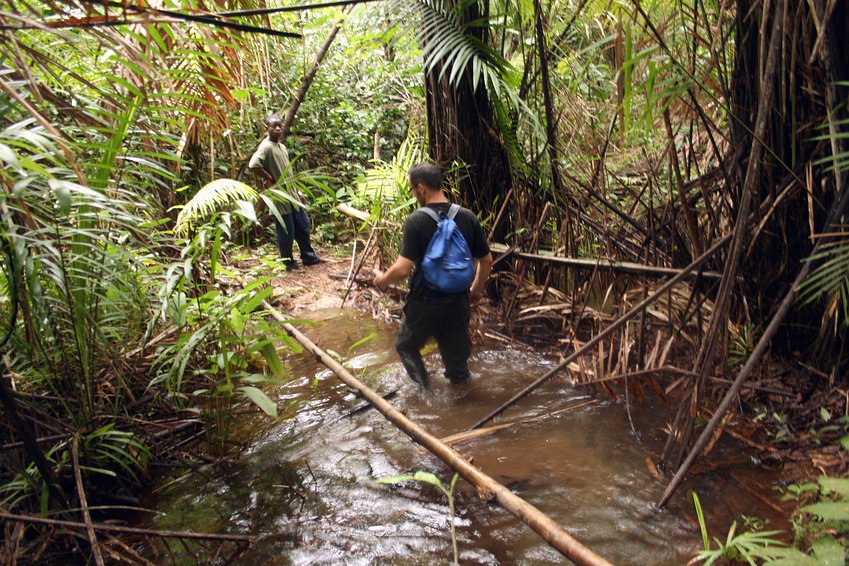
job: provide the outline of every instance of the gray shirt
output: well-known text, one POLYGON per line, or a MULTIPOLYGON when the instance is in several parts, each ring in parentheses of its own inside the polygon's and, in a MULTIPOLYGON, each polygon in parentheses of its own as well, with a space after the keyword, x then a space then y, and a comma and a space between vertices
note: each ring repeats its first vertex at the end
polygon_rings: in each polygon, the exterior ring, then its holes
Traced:
MULTIPOLYGON (((281 177, 285 172, 289 178, 293 175, 289 167, 290 163, 287 150, 282 143, 271 141, 267 136, 262 141, 251 158, 248 165, 250 169, 261 168, 268 172, 278 185, 277 188, 285 192, 299 202, 298 194, 293 194, 293 190, 286 182, 281 183, 281 177)), ((287 214, 294 211, 294 205, 288 201, 278 201, 278 211, 282 214, 287 214)))

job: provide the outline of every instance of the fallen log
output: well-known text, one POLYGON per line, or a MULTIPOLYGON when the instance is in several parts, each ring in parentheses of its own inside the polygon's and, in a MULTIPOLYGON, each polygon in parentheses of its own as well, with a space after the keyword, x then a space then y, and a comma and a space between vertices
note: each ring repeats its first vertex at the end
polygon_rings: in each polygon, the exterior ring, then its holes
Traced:
POLYGON ((545 514, 475 467, 458 453, 427 432, 362 383, 339 363, 288 322, 286 318, 265 300, 262 305, 279 321, 290 336, 298 342, 321 363, 333 371, 340 380, 367 400, 391 422, 416 442, 430 451, 488 498, 496 501, 505 509, 520 519, 543 538, 549 544, 578 565, 609 565, 609 562, 578 541, 545 514))
POLYGON ((341 203, 336 206, 336 210, 348 216, 355 218, 364 222, 368 222, 370 217, 368 213, 361 211, 343 203, 341 203))

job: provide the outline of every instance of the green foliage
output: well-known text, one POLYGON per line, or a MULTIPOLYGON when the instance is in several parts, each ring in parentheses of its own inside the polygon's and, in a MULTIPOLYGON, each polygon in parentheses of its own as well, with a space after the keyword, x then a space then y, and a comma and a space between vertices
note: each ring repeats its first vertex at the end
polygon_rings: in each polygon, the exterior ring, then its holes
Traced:
POLYGON ((203 186, 179 212, 174 230, 176 235, 185 235, 198 222, 206 219, 214 213, 220 211, 224 208, 234 204, 238 206, 245 201, 251 206, 249 211, 240 206, 239 210, 250 220, 256 221, 255 213, 251 219, 249 213, 253 213, 253 205, 259 194, 251 187, 238 181, 230 179, 217 179, 203 186))
POLYGON ((160 316, 183 328, 177 343, 161 348, 157 364, 158 374, 150 384, 162 388, 175 399, 195 400, 207 426, 207 437, 213 449, 222 451, 227 439, 234 405, 242 399, 253 403, 269 416, 277 417, 277 406, 256 384, 264 382, 279 383, 288 376, 274 345, 282 342, 298 352, 299 348, 280 325, 271 325, 265 320, 267 313, 259 307, 273 292, 265 278, 256 279, 229 296, 214 287, 205 291, 193 275, 196 270, 208 264, 212 279, 220 268, 217 261, 223 234, 229 234, 228 213, 214 213, 210 221, 197 228, 195 238, 186 242, 182 254, 184 260, 173 264, 167 271, 166 281, 160 293, 160 316), (190 383, 195 387, 190 396, 186 394, 184 383, 188 370, 193 377, 190 383), (206 260, 208 241, 214 242, 206 260), (257 373, 253 368, 263 368, 263 373, 257 373))
POLYGON ((410 4, 419 17, 408 20, 416 23, 415 31, 421 43, 425 69, 431 72, 437 72, 442 76, 447 75, 451 85, 458 86, 466 73, 470 73, 472 90, 476 90, 480 84, 485 84, 487 88, 496 89, 501 81, 500 77, 508 71, 510 64, 495 50, 480 39, 493 23, 482 19, 466 21, 465 13, 476 0, 465 0, 457 2, 450 2, 443 0, 418 0, 410 4))
MULTIPOLYGON (((286 142, 292 153, 301 155, 306 168, 324 166, 332 170, 334 191, 350 185, 374 157, 387 158, 405 138, 410 127, 421 129, 424 119, 420 53, 407 34, 399 33, 399 29, 388 24, 400 17, 398 5, 391 3, 355 9, 347 18, 321 65, 298 112, 292 133, 286 142)), ((337 10, 312 10, 301 14, 299 19, 305 35, 301 54, 277 47, 270 49, 274 70, 271 94, 284 93, 286 99, 294 84, 299 84, 303 74, 341 12, 337 10)))
POLYGON ((709 537, 700 500, 695 492, 691 492, 700 528, 704 549, 697 554, 697 559, 703 561, 704 566, 708 566, 719 561, 723 563, 745 563, 755 566, 755 559, 761 549, 786 545, 773 537, 782 531, 775 530, 769 531, 756 531, 737 533, 737 522, 733 521, 724 541, 714 537, 716 548, 712 547, 709 537))
POLYGON ((828 310, 835 319, 837 313, 842 314, 843 326, 849 325, 849 239, 845 233, 841 233, 839 238, 823 246, 821 251, 811 256, 808 260, 817 263, 801 286, 798 298, 799 303, 803 305, 809 305, 824 299, 829 303, 828 310))
POLYGON ((459 476, 455 473, 449 486, 447 489, 438 477, 431 473, 422 471, 417 471, 412 475, 402 475, 386 477, 375 480, 379 483, 388 484, 395 484, 410 481, 416 481, 437 487, 441 491, 445 494, 449 501, 450 525, 450 529, 454 559, 454 565, 459 564, 458 559, 459 556, 456 535, 455 518, 454 495, 457 480, 459 476))
POLYGON ((365 344, 377 337, 377 332, 373 331, 357 341, 349 347, 348 351, 349 355, 352 351, 360 346, 365 344))
POLYGON ((146 298, 142 275, 148 270, 131 248, 146 238, 138 229, 145 225, 144 202, 128 191, 114 189, 108 194, 77 183, 73 172, 63 166, 59 149, 42 128, 28 120, 7 126, 0 134, 0 155, 8 166, 0 170, 3 181, 17 189, 1 196, 6 213, 2 227, 12 243, 13 262, 20 275, 19 297, 22 305, 20 325, 13 339, 15 346, 11 366, 14 371, 38 377, 38 382, 68 401, 67 414, 78 425, 91 419, 96 411, 96 375, 102 365, 109 365, 128 336, 138 335, 143 329, 146 298))
POLYGON ((763 559, 764 566, 843 566, 846 562, 845 550, 841 544, 832 538, 825 538, 814 542, 811 546, 811 553, 807 554, 795 548, 763 548, 753 551, 752 555, 757 558, 763 559))
POLYGON ((812 515, 818 520, 835 522, 835 528, 841 532, 849 532, 849 478, 835 478, 821 475, 818 479, 818 502, 801 507, 800 511, 812 515))
POLYGON ((765 560, 764 564, 772 566, 783 566, 793 564, 817 566, 844 564, 847 551, 847 543, 846 536, 849 532, 849 478, 839 478, 820 476, 817 483, 808 483, 788 485, 784 499, 792 498, 804 502, 810 502, 800 507, 801 515, 793 522, 796 533, 796 548, 780 549, 762 549, 755 555, 765 560), (806 548, 810 548, 810 553, 802 552, 806 548))
POLYGON ((741 330, 739 334, 731 335, 729 339, 728 357, 726 362, 728 367, 732 368, 743 364, 748 358, 754 346, 757 339, 756 330, 752 324, 748 322, 741 330))
POLYGON ((408 170, 414 165, 425 160, 424 149, 420 141, 412 131, 409 137, 403 142, 390 162, 374 161, 374 166, 366 171, 357 183, 355 193, 350 196, 353 207, 364 207, 370 210, 373 218, 378 221, 383 215, 388 212, 390 219, 399 220, 399 212, 406 212, 415 201, 411 195, 407 177, 408 170), (387 211, 383 206, 389 206, 387 211))
MULTIPOLYGON (((117 472, 122 472, 122 476, 139 484, 142 475, 147 473, 147 466, 151 456, 149 448, 133 432, 118 430, 114 422, 100 427, 93 431, 78 435, 80 448, 80 467, 83 472, 110 477, 118 476, 117 472)), ((47 511, 47 487, 35 465, 30 463, 26 468, 9 481, 0 486, 0 507, 7 509, 14 509, 21 506, 28 500, 34 500, 43 513, 47 511)), ((70 439, 53 445, 44 455, 58 475, 64 473, 71 475, 70 439)))
POLYGON ((139 472, 145 473, 151 455, 148 447, 132 433, 127 431, 116 430, 115 423, 109 423, 81 437, 82 453, 87 470, 107 475, 116 475, 111 470, 117 468, 123 470, 128 476, 139 482, 139 472))

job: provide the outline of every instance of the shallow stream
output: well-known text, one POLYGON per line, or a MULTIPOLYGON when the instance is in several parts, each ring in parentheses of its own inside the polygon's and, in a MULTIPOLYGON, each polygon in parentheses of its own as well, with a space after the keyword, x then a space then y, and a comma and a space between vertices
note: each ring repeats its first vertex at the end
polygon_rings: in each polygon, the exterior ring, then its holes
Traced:
MULTIPOLYGON (((453 560, 448 499, 435 487, 410 481, 396 486, 376 483, 379 478, 423 470, 436 474, 447 487, 453 474, 441 461, 413 442, 372 408, 349 414, 364 403, 322 365, 300 354, 287 356, 294 380, 269 392, 284 411, 278 423, 263 429, 253 417, 241 421, 242 437, 254 439, 236 462, 209 467, 157 493, 146 503, 160 513, 144 525, 154 528, 256 535, 256 543, 233 561, 237 564, 447 564, 453 560)), ((651 476, 645 459, 663 450, 665 410, 654 400, 629 404, 555 377, 493 422, 525 421, 453 447, 477 467, 552 518, 585 545, 615 564, 684 564, 699 550, 701 539, 685 489, 698 491, 712 535, 723 540, 731 520, 743 515, 773 519, 770 528, 788 528, 777 522, 776 493, 768 491, 775 472, 758 466, 741 446, 721 441, 711 459, 727 463, 714 472, 692 475, 664 511, 653 508, 665 487, 651 476)), ((431 390, 423 393, 409 381, 393 350, 394 330, 358 312, 330 309, 311 314, 316 324, 299 328, 323 349, 339 353, 352 373, 381 395, 397 389, 390 402, 434 436, 443 437, 463 431, 548 370, 556 362, 502 345, 475 348, 470 364, 473 376, 471 386, 453 386, 441 377, 439 356, 434 350, 425 357, 433 376, 431 390), (373 333, 375 337, 350 350, 352 345, 373 333)), ((560 564, 569 562, 509 512, 479 499, 474 488, 460 478, 455 497, 460 564, 560 564)))

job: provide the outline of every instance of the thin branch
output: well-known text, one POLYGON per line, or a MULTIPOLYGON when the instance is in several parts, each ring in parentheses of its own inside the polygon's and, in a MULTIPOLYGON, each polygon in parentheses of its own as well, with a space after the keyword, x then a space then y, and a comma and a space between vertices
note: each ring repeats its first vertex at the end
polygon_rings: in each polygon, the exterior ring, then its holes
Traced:
POLYGON ((79 441, 79 437, 74 435, 71 445, 72 462, 76 488, 80 503, 84 520, 85 528, 96 566, 104 566, 104 562, 100 547, 93 527, 89 510, 84 485, 83 487, 79 461, 79 451, 78 447, 79 441))
POLYGON ((383 0, 341 0, 337 1, 313 4, 304 4, 292 6, 234 11, 220 12, 215 14, 219 16, 235 17, 247 16, 271 14, 289 12, 295 12, 306 11, 331 7, 355 5, 379 1, 383 0))
MULTIPOLYGON (((92 529, 110 532, 144 535, 165 538, 181 538, 197 540, 208 540, 229 542, 252 543, 257 536, 246 535, 210 534, 185 531, 157 530, 96 523, 91 523, 92 529)), ((74 521, 52 519, 36 516, 12 514, 0 512, 0 519, 10 521, 80 529, 86 529, 86 524, 74 521)))
MULTIPOLYGON (((202 15, 179 12, 171 10, 154 8, 149 6, 141 6, 112 1, 106 2, 99 0, 80 0, 80 2, 97 6, 109 6, 118 8, 122 11, 130 10, 142 14, 162 14, 180 20, 251 33, 259 33, 274 36, 300 39, 302 35, 297 33, 281 31, 222 20, 214 15, 202 15)), ((80 23, 86 19, 79 19, 80 23)))

